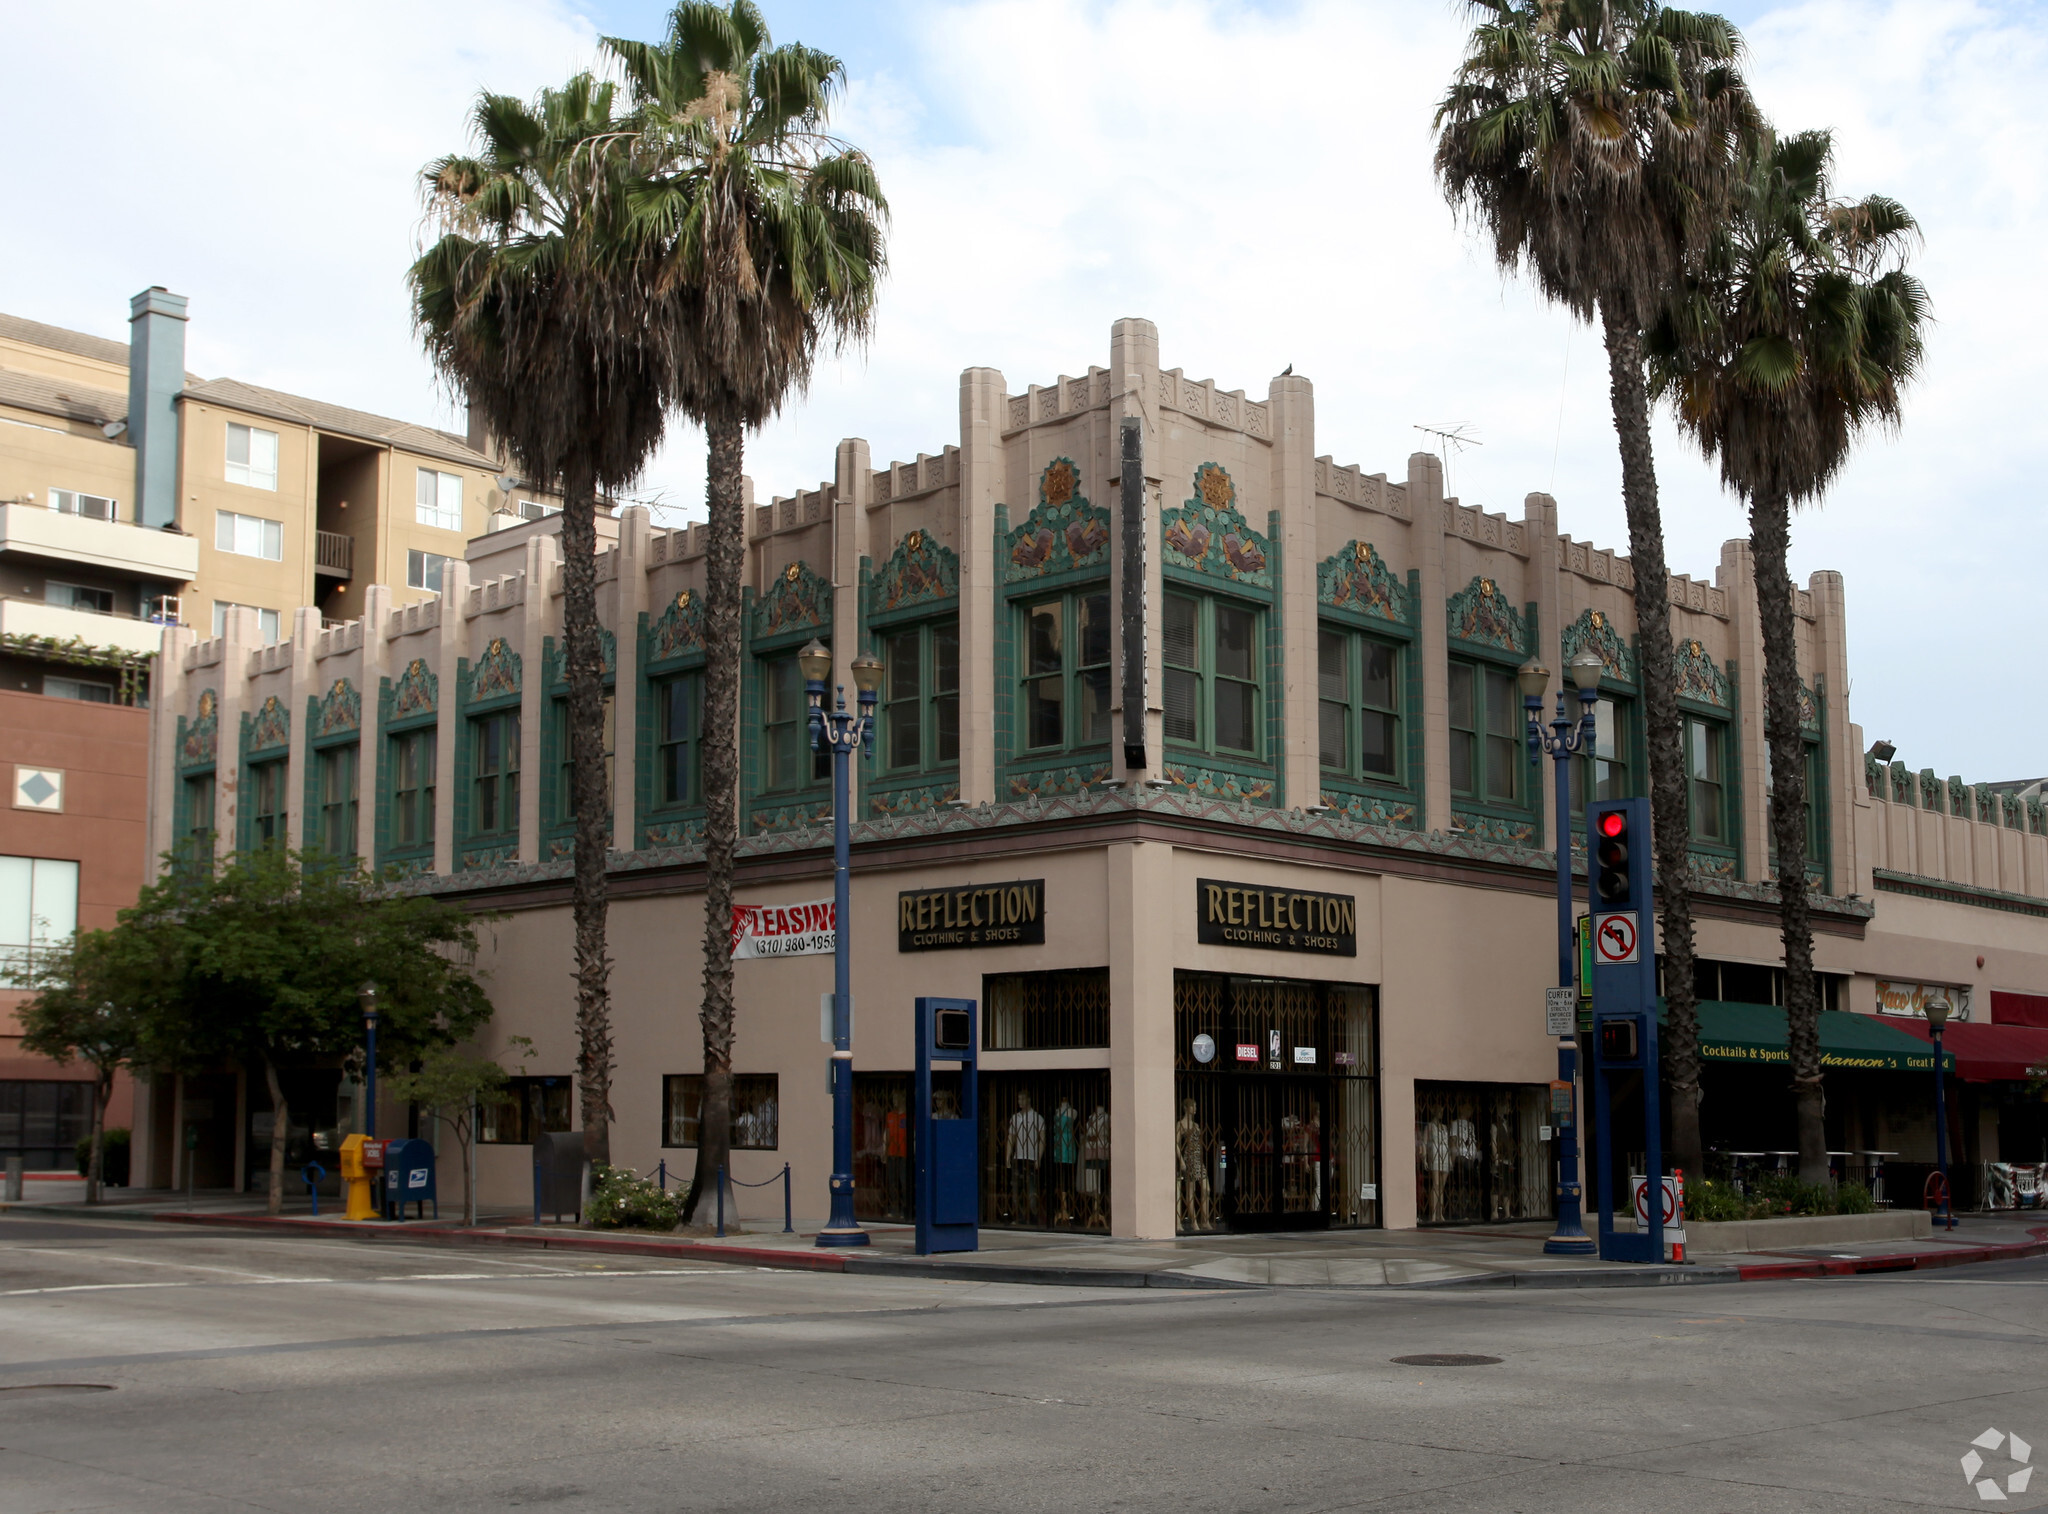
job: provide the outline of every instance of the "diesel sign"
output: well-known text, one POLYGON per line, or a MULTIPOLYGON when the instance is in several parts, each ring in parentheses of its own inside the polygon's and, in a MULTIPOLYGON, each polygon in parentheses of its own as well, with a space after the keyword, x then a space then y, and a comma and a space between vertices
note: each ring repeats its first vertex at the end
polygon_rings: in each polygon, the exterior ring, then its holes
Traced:
POLYGON ((1242 946, 1352 957, 1357 956, 1355 900, 1352 896, 1198 879, 1198 940, 1204 944, 1242 946))

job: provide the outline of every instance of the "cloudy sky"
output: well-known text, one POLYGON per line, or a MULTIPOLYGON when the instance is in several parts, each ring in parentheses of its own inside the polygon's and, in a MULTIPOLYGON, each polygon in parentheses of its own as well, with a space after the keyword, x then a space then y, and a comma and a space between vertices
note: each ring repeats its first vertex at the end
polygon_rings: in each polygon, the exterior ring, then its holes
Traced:
MULTIPOLYGON (((1220 4, 1204 0, 965 0, 961 3, 764 0, 775 35, 831 50, 849 65, 837 129, 876 157, 894 210, 893 264, 871 350, 836 365, 749 449, 762 496, 818 483, 840 436, 866 436, 878 462, 936 450, 957 433, 957 374, 970 364, 999 367, 1014 390, 1106 361, 1109 323, 1131 313, 1159 323, 1165 364, 1259 395, 1286 364, 1315 381, 1320 451, 1399 477, 1425 426, 1466 426, 1481 444, 1450 457, 1451 488, 1466 501, 1515 514, 1530 489, 1554 492, 1571 535, 1626 548, 1598 337, 1504 280, 1435 194, 1428 170, 1430 111, 1460 53, 1461 11, 1448 0, 1220 4)), ((599 34, 658 35, 665 9, 650 0, 437 0, 340 6, 0 1, 14 65, 0 111, 8 141, 0 310, 125 340, 128 295, 156 282, 191 296, 189 366, 388 414, 460 424, 411 340, 401 277, 419 232, 416 169, 465 141, 467 107, 479 87, 524 94, 595 61, 599 34)), ((1911 207, 1927 234, 1919 262, 1940 319, 1901 436, 1871 439, 1824 503, 1795 523, 1794 573, 1839 568, 1849 579, 1853 716, 1912 763, 1974 780, 2048 774, 2048 704, 2008 676, 2032 638, 2045 559, 2041 383, 2048 317, 2037 274, 2048 235, 2048 162, 2034 124, 2048 79, 2048 8, 2021 0, 1741 0, 1728 10, 1748 38, 1753 86, 1781 128, 1833 127, 1843 193, 1888 192, 1911 207)), ((1658 454, 1672 567, 1709 577, 1744 517, 1667 424, 1658 454)), ((679 428, 645 480, 673 519, 702 511, 702 439, 679 428)))

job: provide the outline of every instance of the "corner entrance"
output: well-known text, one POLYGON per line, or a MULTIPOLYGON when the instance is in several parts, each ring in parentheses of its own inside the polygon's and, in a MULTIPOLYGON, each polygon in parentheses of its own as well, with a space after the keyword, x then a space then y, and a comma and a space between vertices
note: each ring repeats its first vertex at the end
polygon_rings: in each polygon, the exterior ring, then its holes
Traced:
POLYGON ((1261 1231, 1376 1225, 1379 1217, 1376 1060, 1376 992, 1371 986, 1177 972, 1176 977, 1176 1101, 1174 1130, 1176 1227, 1181 1234, 1228 1230, 1261 1231))

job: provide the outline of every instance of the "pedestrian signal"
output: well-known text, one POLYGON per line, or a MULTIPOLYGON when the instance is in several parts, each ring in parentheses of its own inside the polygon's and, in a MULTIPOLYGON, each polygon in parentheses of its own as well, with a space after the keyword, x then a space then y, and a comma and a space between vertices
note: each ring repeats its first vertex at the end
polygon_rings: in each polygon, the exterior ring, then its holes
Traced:
POLYGON ((1638 1026, 1634 1018, 1604 1018, 1599 1021, 1599 1053, 1602 1061, 1608 1063, 1626 1063, 1636 1061, 1639 1055, 1638 1026))

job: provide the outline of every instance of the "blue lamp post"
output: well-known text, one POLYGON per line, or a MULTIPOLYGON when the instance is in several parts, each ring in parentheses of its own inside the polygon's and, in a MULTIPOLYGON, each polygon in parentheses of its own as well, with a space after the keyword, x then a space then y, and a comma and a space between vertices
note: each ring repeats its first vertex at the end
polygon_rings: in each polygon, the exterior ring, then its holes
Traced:
POLYGON ((1945 1104, 1945 1080, 1943 1066, 1943 1035, 1946 1023, 1952 1013, 1952 1005, 1945 996, 1937 995, 1926 1002, 1924 1012, 1930 1028, 1934 1053, 1937 1168, 1940 1176, 1940 1208, 1936 1218, 1952 1231, 1956 1226, 1949 1180, 1945 1104))
POLYGON ((378 988, 374 982, 365 982, 359 990, 359 999, 366 1035, 366 1084, 364 1133, 371 1140, 376 1140, 376 1072, 377 1068, 376 1035, 379 1019, 377 1002, 378 988))
POLYGON ((806 681, 812 749, 830 751, 833 757, 835 938, 831 1078, 833 1105, 833 1168, 830 1180, 830 1216, 815 1240, 818 1246, 862 1246, 871 1238, 855 1219, 852 1165, 851 1030, 849 882, 851 759, 855 751, 871 752, 874 713, 884 665, 869 655, 855 658, 850 666, 858 691, 858 715, 846 712, 843 685, 837 690, 834 710, 824 710, 825 681, 831 671, 831 651, 814 638, 798 655, 799 667, 806 681))
MULTIPOLYGON (((1542 727, 1542 708, 1550 673, 1533 659, 1518 672, 1527 716, 1526 739, 1532 762, 1547 752, 1553 760, 1558 942, 1558 984, 1565 989, 1574 988, 1576 944, 1573 914, 1570 783, 1568 766, 1573 756, 1590 750, 1595 738, 1595 712, 1603 663, 1593 652, 1584 650, 1567 665, 1570 679, 1578 694, 1581 711, 1575 720, 1568 715, 1565 692, 1557 693, 1557 713, 1547 733, 1542 727)), ((1597 1255, 1597 1243, 1584 1232, 1581 1188, 1578 1179, 1579 1151, 1575 1109, 1568 1108, 1569 1121, 1560 1126, 1557 1229, 1543 1244, 1546 1254, 1597 1255)), ((1567 1085, 1574 1083, 1577 1061, 1576 1036, 1562 1038, 1558 1045, 1558 1080, 1567 1085)))

